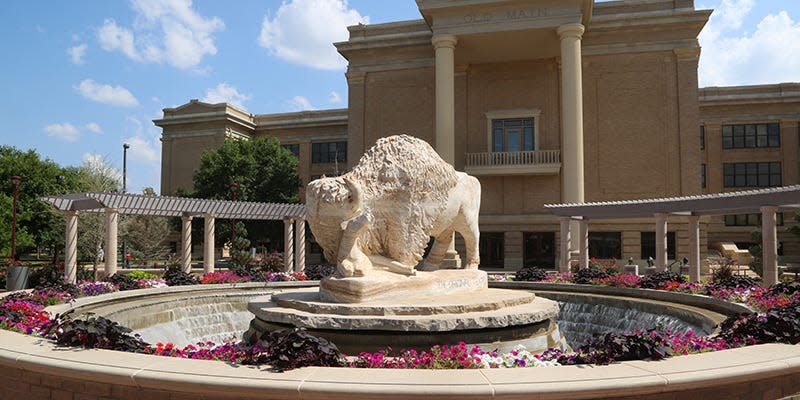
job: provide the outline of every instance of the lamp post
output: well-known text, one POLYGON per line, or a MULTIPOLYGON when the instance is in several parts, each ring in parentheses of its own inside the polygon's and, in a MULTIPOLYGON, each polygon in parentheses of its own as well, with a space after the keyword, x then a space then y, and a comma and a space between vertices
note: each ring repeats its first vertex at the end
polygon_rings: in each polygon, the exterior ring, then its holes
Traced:
POLYGON ((12 264, 16 265, 17 260, 16 249, 16 227, 17 221, 16 216, 18 195, 19 191, 19 186, 23 178, 15 175, 10 178, 13 186, 13 193, 12 216, 12 221, 11 244, 11 254, 12 264))
MULTIPOLYGON (((123 143, 123 163, 122 186, 122 193, 125 194, 126 192, 126 177, 127 171, 126 167, 127 161, 127 151, 131 146, 127 143, 123 143)), ((127 256, 126 247, 125 236, 123 236, 122 243, 122 254, 123 268, 128 268, 127 261, 127 256)))
MULTIPOLYGON (((234 181, 230 184, 231 195, 232 201, 236 201, 237 199, 237 192, 239 188, 239 184, 234 181)), ((233 244, 233 240, 235 237, 235 225, 236 221, 233 217, 231 220, 231 244, 233 244)))

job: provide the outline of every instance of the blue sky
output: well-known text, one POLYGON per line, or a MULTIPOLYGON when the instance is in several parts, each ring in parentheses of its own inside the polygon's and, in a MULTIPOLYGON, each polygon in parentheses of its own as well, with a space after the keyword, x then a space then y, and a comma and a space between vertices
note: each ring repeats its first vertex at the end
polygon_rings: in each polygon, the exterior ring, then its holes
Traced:
MULTIPOLYGON (((211 102, 230 101, 255 114, 347 107, 347 91, 344 62, 329 43, 347 39, 346 26, 361 23, 380 23, 421 18, 413 0, 376 1, 372 0, 238 0, 233 2, 213 0, 91 0, 69 1, 11 0, 4 2, 0 20, 0 51, 5 55, 0 70, 4 94, 0 99, 0 143, 25 150, 31 148, 62 165, 78 165, 88 159, 101 158, 116 168, 122 168, 122 144, 128 142, 128 190, 139 193, 145 186, 159 189, 160 163, 160 130, 150 122, 160 117, 162 108, 180 105, 193 98, 211 102)), ((800 0, 695 0, 697 8, 711 8, 717 10, 699 38, 703 47, 699 76, 702 87, 800 81, 800 0)))

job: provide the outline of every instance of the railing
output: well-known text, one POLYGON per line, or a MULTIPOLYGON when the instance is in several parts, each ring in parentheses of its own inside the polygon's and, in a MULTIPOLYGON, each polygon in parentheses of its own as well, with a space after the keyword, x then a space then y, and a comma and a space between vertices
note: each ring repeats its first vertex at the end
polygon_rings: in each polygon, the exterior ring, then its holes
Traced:
POLYGON ((560 154, 560 150, 539 150, 538 151, 504 152, 467 153, 465 166, 470 167, 510 166, 530 166, 542 164, 561 164, 560 154))

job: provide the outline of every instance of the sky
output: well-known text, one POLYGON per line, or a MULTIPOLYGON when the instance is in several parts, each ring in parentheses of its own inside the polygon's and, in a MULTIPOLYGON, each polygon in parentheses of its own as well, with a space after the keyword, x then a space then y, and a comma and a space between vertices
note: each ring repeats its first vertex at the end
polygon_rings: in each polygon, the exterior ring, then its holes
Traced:
MULTIPOLYGON (((161 147, 159 141, 161 130, 151 122, 161 117, 163 108, 180 106, 193 98, 212 103, 227 101, 254 114, 262 114, 347 107, 346 62, 330 43, 347 40, 346 26, 417 19, 421 17, 414 0, 193 0, 79 0, 73 1, 5 0, 0 15, 0 81, 4 89, 0 101, 0 145, 11 145, 21 150, 34 149, 42 156, 64 166, 102 160, 121 171, 124 142, 130 145, 127 154, 127 191, 139 193, 148 186, 159 192, 161 147)), ((699 38, 702 49, 699 73, 700 87, 800 82, 800 0, 695 0, 696 8, 715 10, 699 38)))

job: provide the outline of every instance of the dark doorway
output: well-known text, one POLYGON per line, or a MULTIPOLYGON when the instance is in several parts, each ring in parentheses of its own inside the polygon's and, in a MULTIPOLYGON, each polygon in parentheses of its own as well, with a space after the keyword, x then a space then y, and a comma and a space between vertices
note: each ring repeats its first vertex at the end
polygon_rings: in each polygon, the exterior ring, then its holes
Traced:
POLYGON ((481 232, 479 245, 480 257, 481 261, 479 265, 483 268, 504 268, 504 232, 481 232))
POLYGON ((555 232, 523 232, 524 252, 524 266, 536 267, 550 269, 555 269, 555 232))

